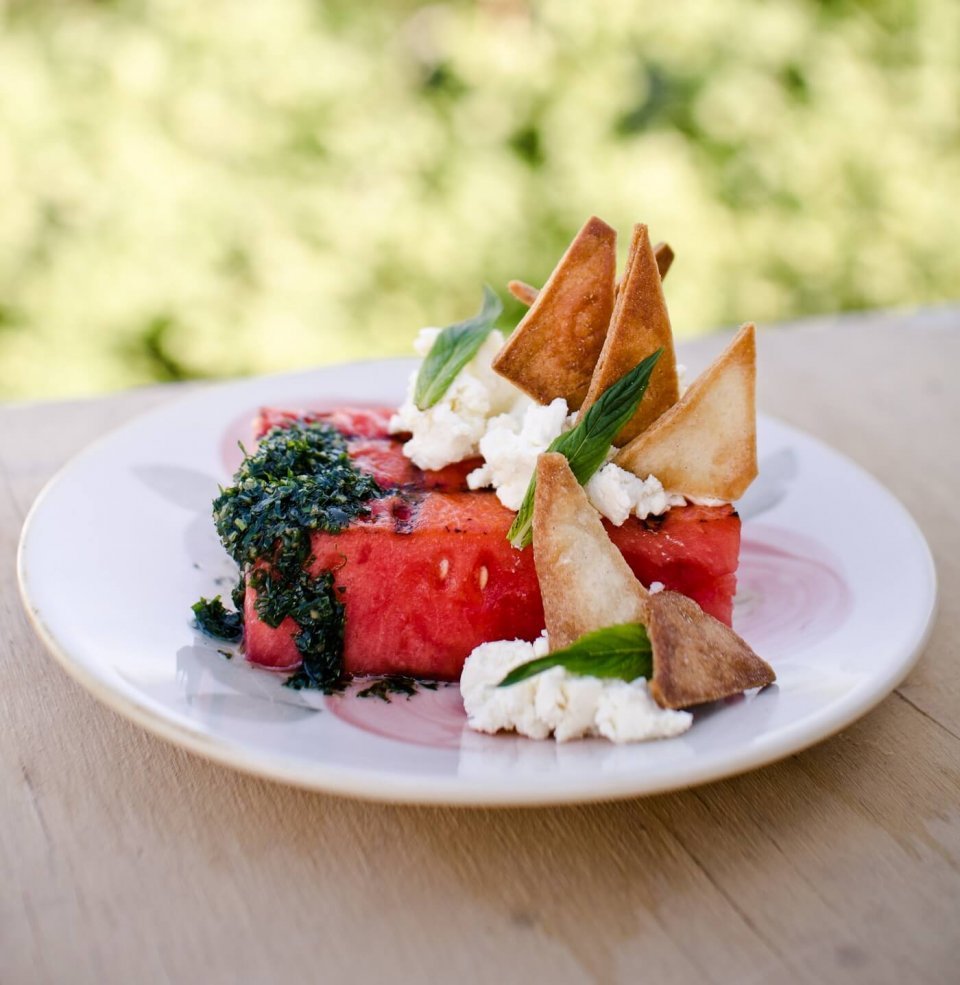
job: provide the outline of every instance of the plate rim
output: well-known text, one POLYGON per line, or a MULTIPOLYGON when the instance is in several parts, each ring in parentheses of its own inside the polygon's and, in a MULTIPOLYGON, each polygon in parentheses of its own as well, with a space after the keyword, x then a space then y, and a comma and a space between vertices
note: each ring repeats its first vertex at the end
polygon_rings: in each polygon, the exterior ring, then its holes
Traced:
POLYGON ((412 776, 378 768, 365 769, 314 762, 306 764, 279 755, 251 749, 184 726, 124 691, 115 688, 80 661, 75 660, 48 627, 31 597, 28 555, 31 535, 49 494, 75 465, 117 436, 202 395, 272 380, 302 378, 331 369, 372 364, 413 363, 407 356, 353 361, 291 373, 265 374, 203 386, 147 410, 103 433, 69 458, 44 484, 25 516, 18 543, 16 565, 19 594, 26 615, 37 636, 63 670, 97 700, 122 717, 174 745, 242 773, 312 791, 381 803, 489 807, 528 807, 613 801, 681 790, 753 771, 827 740, 881 704, 912 671, 929 641, 939 609, 939 585, 933 553, 919 525, 900 499, 866 468, 818 437, 768 414, 758 414, 792 436, 799 436, 861 475, 899 513, 917 546, 925 580, 925 608, 917 629, 897 651, 893 669, 831 709, 829 726, 818 726, 821 714, 781 730, 771 742, 742 749, 721 767, 708 763, 687 768, 680 783, 665 775, 644 780, 642 774, 598 775, 571 788, 552 779, 544 787, 524 779, 513 787, 498 776, 498 788, 476 787, 447 776, 412 776))

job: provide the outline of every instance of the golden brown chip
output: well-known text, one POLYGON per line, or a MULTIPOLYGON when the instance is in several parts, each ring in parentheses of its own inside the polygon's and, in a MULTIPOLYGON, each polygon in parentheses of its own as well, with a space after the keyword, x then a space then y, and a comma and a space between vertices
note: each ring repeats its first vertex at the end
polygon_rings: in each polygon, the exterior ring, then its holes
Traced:
POLYGON ((508 291, 519 301, 529 307, 536 299, 539 293, 539 289, 523 281, 517 280, 510 280, 507 285, 508 291))
MULTIPOLYGON (((675 255, 671 247, 665 242, 661 242, 652 248, 661 280, 665 277, 673 262, 675 255)), ((615 292, 618 297, 635 256, 636 244, 636 227, 635 227, 624 276, 617 281, 615 288, 615 292)))
POLYGON ((654 253, 661 279, 665 278, 675 258, 675 254, 667 242, 659 242, 654 247, 654 253))
POLYGON ((664 350, 653 372, 646 392, 635 414, 615 440, 618 445, 625 444, 645 429, 678 400, 679 392, 672 332, 661 283, 661 278, 645 224, 638 224, 634 229, 627 269, 616 302, 610 327, 591 379, 589 389, 583 403, 583 411, 595 403, 605 390, 657 349, 664 350))
MULTIPOLYGON (((507 285, 508 290, 516 300, 529 307, 536 299, 539 293, 539 289, 521 280, 510 280, 507 285)), ((660 242, 653 249, 661 279, 665 277, 673 262, 675 255, 671 247, 665 242, 660 242)), ((617 281, 615 290, 619 292, 621 282, 617 281)))
POLYGON ((667 490, 696 498, 713 498, 731 501, 741 496, 757 474, 755 389, 756 367, 755 327, 748 323, 740 331, 729 346, 707 370, 698 377, 682 397, 645 431, 620 450, 615 460, 617 465, 643 478, 654 474, 667 490))
POLYGON ((544 453, 538 458, 533 526, 533 550, 551 649, 556 650, 568 646, 584 634, 611 625, 644 621, 647 593, 605 531, 598 512, 593 508, 562 453, 544 453))
POLYGON ((571 409, 580 408, 606 334, 613 308, 616 259, 616 232, 597 217, 591 217, 579 232, 522 320, 494 360, 492 368, 544 405, 557 397, 564 397, 571 409))
POLYGON ((651 694, 661 707, 678 709, 731 696, 751 688, 764 686, 776 681, 775 671, 730 628, 705 612, 693 601, 679 593, 663 591, 648 597, 646 627, 653 649, 653 675, 649 687, 651 694))

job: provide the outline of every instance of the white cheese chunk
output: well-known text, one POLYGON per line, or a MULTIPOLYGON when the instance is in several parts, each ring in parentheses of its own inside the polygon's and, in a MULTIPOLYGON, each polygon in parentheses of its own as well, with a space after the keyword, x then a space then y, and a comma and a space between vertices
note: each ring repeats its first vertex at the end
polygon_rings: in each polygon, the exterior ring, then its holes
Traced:
POLYGON ((501 502, 509 509, 517 512, 521 505, 539 456, 566 427, 568 412, 566 401, 559 397, 545 407, 530 401, 518 404, 512 413, 501 415, 489 421, 485 432, 479 441, 479 449, 485 464, 468 475, 467 480, 469 488, 476 489, 493 486, 501 502))
MULTIPOLYGON (((492 360, 504 343, 503 335, 494 329, 488 336, 475 356, 458 374, 444 395, 434 406, 421 411, 413 401, 417 373, 412 374, 408 386, 407 398, 390 421, 389 429, 393 434, 410 432, 411 438, 404 444, 404 453, 419 467, 426 470, 435 470, 477 454, 489 419, 510 410, 516 401, 518 392, 510 383, 496 374, 491 367, 492 360)), ((419 334, 414 347, 420 355, 427 355, 440 330, 435 328, 424 328, 419 334)))
POLYGON ((593 506, 616 526, 622 525, 631 513, 642 519, 652 515, 661 515, 673 506, 684 505, 684 497, 666 491, 655 475, 642 479, 612 463, 605 464, 587 483, 585 489, 593 506))
POLYGON ((634 742, 676 736, 686 731, 692 725, 692 714, 688 712, 664 709, 658 705, 650 694, 645 679, 630 683, 622 682, 608 682, 600 695, 595 714, 595 727, 598 734, 616 743, 634 742))
POLYGON ((497 686, 506 674, 516 666, 548 653, 548 641, 545 634, 533 643, 520 640, 486 643, 474 649, 465 663, 460 686, 469 725, 474 730, 490 733, 513 730, 530 738, 543 739, 552 735, 559 743, 586 736, 601 736, 618 743, 675 736, 687 730, 693 722, 689 712, 662 709, 653 700, 643 679, 627 682, 571 674, 561 667, 555 667, 504 689, 497 686))

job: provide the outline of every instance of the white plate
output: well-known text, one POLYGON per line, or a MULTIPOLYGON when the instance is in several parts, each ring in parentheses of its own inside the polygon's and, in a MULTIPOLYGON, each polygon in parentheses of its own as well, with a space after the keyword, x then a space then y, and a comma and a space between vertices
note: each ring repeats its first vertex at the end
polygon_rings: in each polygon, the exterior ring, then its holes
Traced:
POLYGON ((905 676, 925 642, 936 604, 935 572, 926 542, 903 507, 869 475, 817 441, 779 422, 762 417, 759 432, 761 476, 740 506, 745 519, 735 627, 776 669, 779 683, 761 692, 701 709, 691 730, 679 738, 623 747, 592 739, 560 745, 504 735, 486 737, 467 730, 456 686, 391 701, 290 691, 281 677, 220 655, 225 646, 195 633, 189 606, 201 595, 228 594, 237 574, 216 540, 209 504, 240 458, 236 447, 257 407, 400 402, 411 361, 395 360, 341 366, 290 376, 260 378, 209 388, 133 421, 80 454, 49 484, 30 513, 20 543, 19 576, 25 604, 43 640, 67 671, 110 707, 158 734, 220 763, 304 787, 382 800, 470 804, 544 804, 634 796, 689 786, 757 767, 802 749, 844 727, 874 706, 905 676))

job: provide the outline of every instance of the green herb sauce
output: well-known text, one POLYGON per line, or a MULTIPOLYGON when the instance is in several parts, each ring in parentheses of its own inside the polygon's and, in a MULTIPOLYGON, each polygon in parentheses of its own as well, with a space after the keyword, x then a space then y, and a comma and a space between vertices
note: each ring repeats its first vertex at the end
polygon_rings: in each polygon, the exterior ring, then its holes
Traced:
POLYGON ((242 616, 240 612, 231 612, 226 609, 219 595, 211 599, 202 598, 191 607, 194 614, 197 627, 206 634, 212 637, 233 642, 240 641, 243 631, 242 616))
POLYGON ((388 675, 377 679, 371 684, 357 692, 357 697, 363 698, 376 697, 390 704, 390 694, 406 695, 408 698, 416 693, 419 688, 425 688, 436 691, 438 685, 437 681, 422 680, 404 675, 388 675))
MULTIPOLYGON (((215 525, 222 544, 257 592, 256 609, 258 616, 274 629, 289 615, 300 627, 294 639, 304 664, 286 683, 293 688, 316 688, 329 692, 342 689, 344 677, 342 663, 344 608, 330 571, 311 576, 311 534, 315 531, 338 532, 354 519, 369 514, 368 502, 384 493, 372 477, 356 469, 348 456, 346 441, 340 433, 324 423, 300 421, 268 431, 253 454, 247 453, 230 486, 222 491, 212 505, 215 525)), ((225 629, 231 619, 240 628, 245 587, 243 574, 232 596, 238 611, 230 614, 219 604, 225 629)), ((205 614, 211 604, 203 600, 193 607, 199 626, 202 612, 209 626, 218 622, 205 614)))

